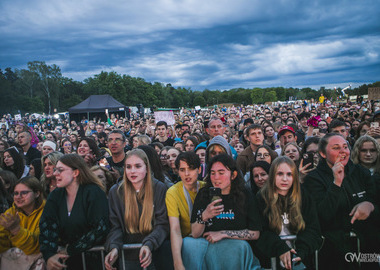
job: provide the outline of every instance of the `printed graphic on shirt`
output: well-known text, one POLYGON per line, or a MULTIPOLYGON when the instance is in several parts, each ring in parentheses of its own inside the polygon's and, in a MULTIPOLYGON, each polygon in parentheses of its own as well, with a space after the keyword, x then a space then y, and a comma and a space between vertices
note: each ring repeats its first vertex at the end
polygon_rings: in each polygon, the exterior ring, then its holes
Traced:
POLYGON ((215 217, 218 219, 227 219, 234 220, 235 218, 235 214, 232 210, 231 208, 228 212, 220 212, 222 213, 215 217))
POLYGON ((351 196, 356 197, 357 196, 359 198, 363 198, 366 192, 367 191, 364 191, 360 192, 351 194, 353 195, 351 196))

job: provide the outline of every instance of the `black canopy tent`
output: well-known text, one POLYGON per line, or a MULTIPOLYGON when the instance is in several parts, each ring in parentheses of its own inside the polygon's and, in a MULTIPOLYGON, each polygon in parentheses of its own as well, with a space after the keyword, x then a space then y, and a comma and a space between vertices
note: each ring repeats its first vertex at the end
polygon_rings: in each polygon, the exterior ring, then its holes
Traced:
POLYGON ((91 120, 90 119, 90 114, 94 115, 99 116, 99 115, 104 117, 106 108, 110 112, 124 112, 125 117, 129 118, 129 108, 116 100, 112 96, 108 95, 91 95, 90 97, 78 104, 70 108, 69 109, 70 119, 75 120, 80 120, 80 116, 87 113, 87 119, 91 120))

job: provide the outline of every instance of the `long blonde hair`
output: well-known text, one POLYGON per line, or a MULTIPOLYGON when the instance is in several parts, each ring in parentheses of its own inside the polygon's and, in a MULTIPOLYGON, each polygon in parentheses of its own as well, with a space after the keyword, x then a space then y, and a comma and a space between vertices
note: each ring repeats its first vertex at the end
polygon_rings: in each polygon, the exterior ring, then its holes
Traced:
POLYGON ((272 164, 269 173, 269 178, 266 184, 260 191, 267 207, 264 210, 264 215, 268 217, 269 221, 269 228, 279 234, 282 228, 282 219, 281 215, 286 207, 285 211, 289 213, 290 229, 291 233, 296 233, 301 230, 305 229, 305 223, 302 216, 301 209, 302 198, 301 197, 301 191, 299 177, 297 168, 294 162, 288 156, 282 156, 275 159, 272 164), (293 180, 292 186, 285 197, 285 202, 279 198, 276 186, 276 176, 279 166, 284 163, 287 164, 291 169, 293 180))
POLYGON ((153 185, 152 181, 151 170, 148 158, 144 151, 140 149, 133 149, 127 153, 126 157, 125 162, 132 156, 136 156, 141 159, 145 163, 146 167, 146 174, 143 185, 140 191, 137 194, 131 182, 127 178, 126 172, 124 169, 124 180, 121 186, 125 187, 124 188, 125 208, 125 213, 124 217, 126 230, 130 233, 136 233, 147 234, 151 232, 153 228, 152 224, 153 214, 153 185), (142 211, 140 216, 138 205, 138 202, 142 204, 142 211))

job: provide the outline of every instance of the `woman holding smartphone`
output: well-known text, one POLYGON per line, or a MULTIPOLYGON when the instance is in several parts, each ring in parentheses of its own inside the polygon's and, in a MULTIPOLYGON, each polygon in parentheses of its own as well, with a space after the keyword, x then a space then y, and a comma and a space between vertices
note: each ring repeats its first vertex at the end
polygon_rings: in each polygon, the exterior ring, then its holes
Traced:
MULTIPOLYGON (((226 154, 220 154, 211 159, 208 166, 208 173, 206 179, 206 186, 200 190, 195 199, 191 219, 192 236, 196 238, 192 246, 198 248, 196 255, 201 253, 202 246, 205 253, 204 258, 194 258, 194 254, 187 253, 183 255, 185 264, 192 260, 202 264, 208 269, 248 269, 254 265, 252 251, 249 245, 246 241, 235 241, 238 240, 257 240, 260 234, 261 226, 260 216, 254 196, 245 188, 243 179, 234 159, 230 156, 226 154), (220 198, 211 198, 219 195, 220 198), (234 248, 234 253, 229 252, 234 248)), ((195 250, 188 246, 187 251, 195 250)))
POLYGON ((263 230, 260 238, 257 243, 257 247, 261 255, 260 262, 264 268, 269 267, 269 261, 271 257, 278 257, 283 265, 287 269, 291 269, 292 263, 292 254, 295 258, 294 261, 303 261, 311 255, 321 246, 322 242, 316 209, 314 204, 310 197, 304 192, 301 189, 297 168, 293 160, 286 156, 281 156, 274 160, 270 169, 268 182, 259 192, 257 196, 260 210, 264 219, 263 230), (296 235, 297 239, 294 243, 282 241, 279 236, 296 235))

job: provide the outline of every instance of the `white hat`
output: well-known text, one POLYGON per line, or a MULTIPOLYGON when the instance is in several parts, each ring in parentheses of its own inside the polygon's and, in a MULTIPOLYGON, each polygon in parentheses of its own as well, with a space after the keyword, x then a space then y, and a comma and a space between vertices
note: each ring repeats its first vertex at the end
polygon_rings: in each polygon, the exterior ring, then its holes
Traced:
POLYGON ((42 147, 48 146, 54 150, 55 152, 57 149, 56 143, 52 142, 54 141, 47 140, 44 142, 42 147))

